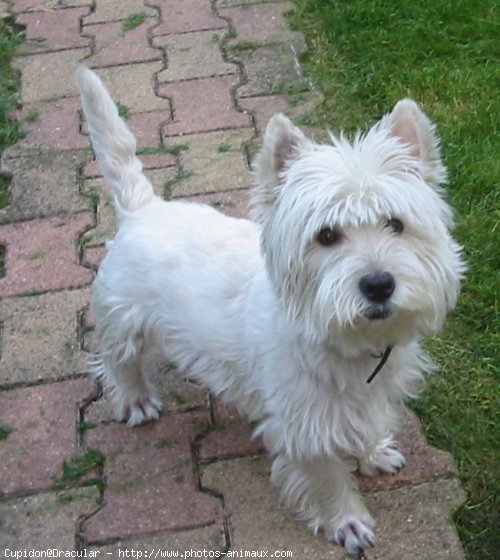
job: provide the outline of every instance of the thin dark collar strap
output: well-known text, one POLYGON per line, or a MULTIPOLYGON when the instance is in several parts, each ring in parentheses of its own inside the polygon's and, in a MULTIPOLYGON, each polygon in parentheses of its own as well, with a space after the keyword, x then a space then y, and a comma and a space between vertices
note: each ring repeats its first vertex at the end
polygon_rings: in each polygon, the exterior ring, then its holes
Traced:
POLYGON ((392 346, 387 346, 381 357, 380 361, 377 365, 372 373, 367 380, 368 385, 374 379, 377 374, 383 367, 387 361, 392 350, 392 346))

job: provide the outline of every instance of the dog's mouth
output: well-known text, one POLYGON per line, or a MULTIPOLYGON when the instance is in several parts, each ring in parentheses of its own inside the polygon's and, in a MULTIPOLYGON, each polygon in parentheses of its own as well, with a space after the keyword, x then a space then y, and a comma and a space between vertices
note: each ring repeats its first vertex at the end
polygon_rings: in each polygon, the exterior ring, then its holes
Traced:
POLYGON ((371 321, 382 320, 389 318, 393 313, 393 307, 386 304, 379 304, 377 305, 373 305, 368 309, 366 310, 365 315, 366 318, 371 321))

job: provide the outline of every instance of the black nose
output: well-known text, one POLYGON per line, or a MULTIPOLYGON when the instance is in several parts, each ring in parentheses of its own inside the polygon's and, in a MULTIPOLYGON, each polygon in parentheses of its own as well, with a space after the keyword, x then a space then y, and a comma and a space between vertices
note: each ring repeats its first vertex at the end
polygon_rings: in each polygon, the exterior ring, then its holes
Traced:
POLYGON ((382 303, 388 300, 394 291, 395 287, 395 281, 392 275, 387 272, 379 272, 371 274, 362 277, 359 283, 360 291, 370 300, 378 303, 382 303))

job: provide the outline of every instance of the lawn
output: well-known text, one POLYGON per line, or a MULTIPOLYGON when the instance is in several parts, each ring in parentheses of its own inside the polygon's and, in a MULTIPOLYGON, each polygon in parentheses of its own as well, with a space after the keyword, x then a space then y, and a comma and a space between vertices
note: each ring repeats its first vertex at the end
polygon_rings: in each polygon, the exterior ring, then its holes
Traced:
POLYGON ((302 121, 336 130, 366 128, 403 97, 413 97, 437 124, 442 140, 442 150, 451 178, 447 190, 449 199, 456 211, 456 236, 464 246, 469 268, 458 308, 451 316, 444 331, 428 341, 428 347, 442 370, 430 380, 429 387, 413 408, 420 414, 429 442, 454 454, 468 499, 454 519, 469 560, 494 559, 500 549, 500 417, 499 365, 500 331, 497 296, 500 283, 499 192, 499 84, 499 13, 497 0, 429 0, 388 2, 381 0, 292 0, 294 7, 289 19, 293 28, 304 33, 309 49, 302 62, 305 72, 325 96, 322 104, 302 121))
MULTIPOLYGON (((23 38, 22 33, 13 26, 10 19, 0 20, 0 155, 5 147, 14 143, 21 137, 21 131, 17 122, 9 118, 9 111, 17 104, 17 96, 19 88, 19 79, 18 74, 10 67, 10 62, 16 48, 21 42, 23 38)), ((9 191, 8 193, 9 182, 8 178, 0 176, 0 208, 5 207, 9 201, 9 191)))

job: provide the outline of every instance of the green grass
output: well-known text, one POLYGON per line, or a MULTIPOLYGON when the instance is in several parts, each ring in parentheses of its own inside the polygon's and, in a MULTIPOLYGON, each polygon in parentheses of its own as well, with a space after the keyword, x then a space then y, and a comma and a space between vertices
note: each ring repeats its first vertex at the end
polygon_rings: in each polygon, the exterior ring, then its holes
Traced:
POLYGON ((6 246, 4 245, 0 245, 0 278, 3 278, 5 275, 5 266, 6 250, 6 246))
MULTIPOLYGON (((14 120, 9 117, 9 113, 16 107, 18 101, 19 83, 19 75, 10 65, 12 57, 17 47, 23 40, 23 35, 18 29, 14 27, 11 20, 8 18, 0 21, 0 155, 6 147, 11 145, 18 141, 23 135, 20 125, 14 120)), ((0 175, 0 208, 3 208, 9 204, 10 200, 10 179, 0 175)))
POLYGON ((244 50, 254 50, 262 46, 262 44, 257 42, 248 40, 243 40, 245 41, 240 41, 227 47, 229 51, 234 52, 238 52, 244 50))
POLYGON ((64 461, 61 476, 51 478, 57 489, 65 488, 72 486, 95 486, 101 490, 104 488, 104 481, 100 476, 105 460, 103 454, 97 450, 88 450, 82 455, 73 457, 68 461, 64 461), (86 476, 94 470, 98 470, 98 476, 90 478, 86 476))
POLYGON ((3 425, 0 425, 0 441, 5 440, 13 430, 14 429, 9 426, 3 425))
POLYGON ((137 27, 143 23, 147 18, 147 14, 144 12, 138 12, 132 14, 125 19, 122 24, 122 33, 125 33, 137 27))
POLYGON ((0 20, 0 153, 8 146, 13 144, 23 136, 17 122, 9 118, 9 113, 16 105, 18 100, 19 84, 19 75, 10 65, 14 53, 17 47, 23 41, 23 34, 13 26, 10 19, 0 20))
POLYGON ((130 114, 130 108, 124 105, 119 102, 116 103, 116 104, 118 111, 119 116, 126 120, 129 118, 130 114))
POLYGON ((179 155, 183 151, 189 150, 189 145, 180 143, 168 146, 163 144, 159 146, 149 147, 140 147, 135 151, 139 155, 151 155, 164 154, 179 155))
POLYGON ((447 189, 450 202, 456 210, 456 236, 464 246, 469 269, 458 308, 451 316, 443 333, 430 339, 427 345, 435 359, 442 367, 441 372, 430 380, 429 388, 415 406, 430 442, 453 453, 469 499, 454 518, 469 560, 493 559, 500 549, 500 456, 498 438, 500 431, 499 353, 500 329, 497 296, 500 279, 500 252, 498 248, 500 149, 498 124, 499 106, 499 21, 496 1, 402 0, 391 2, 379 0, 293 0, 295 11, 289 16, 293 28, 303 32, 310 50, 302 62, 307 75, 313 79, 326 98, 309 118, 309 122, 336 130, 366 128, 402 98, 408 96, 415 99, 438 125, 444 158, 450 172, 451 182, 447 189))

